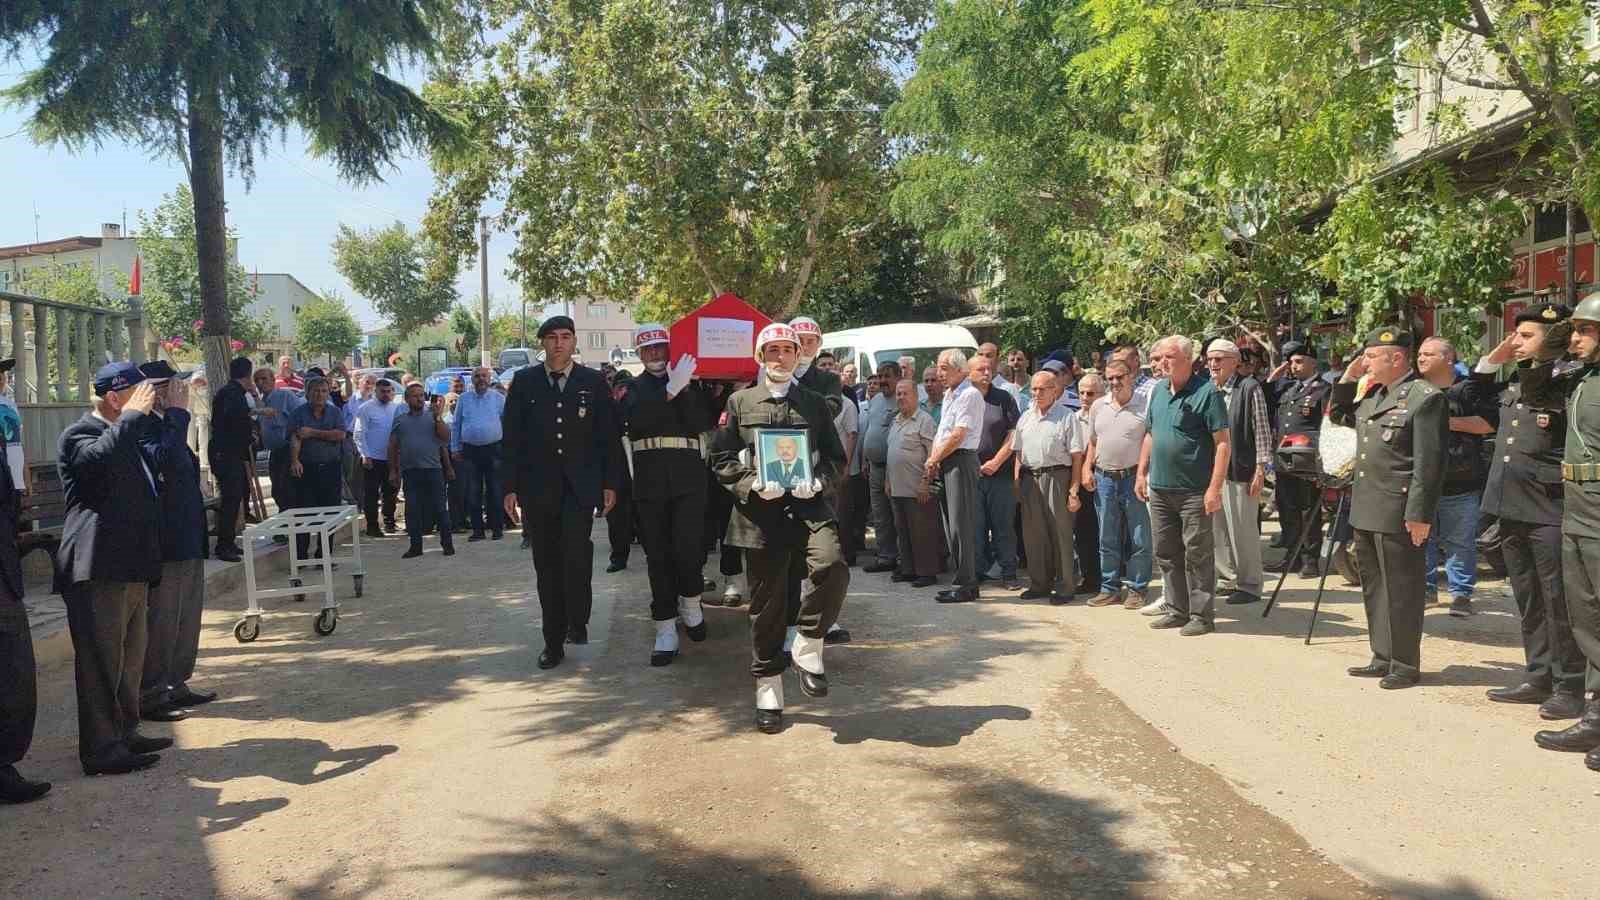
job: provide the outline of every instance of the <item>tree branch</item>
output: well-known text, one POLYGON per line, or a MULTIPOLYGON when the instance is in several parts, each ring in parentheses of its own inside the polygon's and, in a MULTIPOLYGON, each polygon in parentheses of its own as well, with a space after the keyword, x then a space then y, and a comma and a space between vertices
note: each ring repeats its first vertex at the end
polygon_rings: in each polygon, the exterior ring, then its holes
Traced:
POLYGON ((819 240, 818 231, 823 217, 828 207, 834 187, 833 182, 829 180, 821 180, 813 192, 812 201, 813 207, 807 222, 805 238, 807 253, 802 262, 794 284, 791 289, 790 296, 781 317, 786 319, 799 308, 815 266, 819 240))

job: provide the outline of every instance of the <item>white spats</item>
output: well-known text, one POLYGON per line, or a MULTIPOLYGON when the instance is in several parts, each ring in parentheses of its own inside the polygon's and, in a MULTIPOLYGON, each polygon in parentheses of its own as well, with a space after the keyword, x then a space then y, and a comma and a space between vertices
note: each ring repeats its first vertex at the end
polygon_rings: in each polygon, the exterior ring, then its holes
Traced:
POLYGON ((683 621, 686 627, 693 628, 704 622, 704 618, 700 595, 690 597, 680 597, 678 602, 679 616, 683 621))
POLYGON ((677 653, 679 647, 679 641, 675 621, 671 620, 655 622, 656 634, 653 652, 677 653))
POLYGON ((792 650, 792 657, 795 665, 814 675, 824 675, 823 660, 823 649, 825 645, 823 639, 813 639, 797 633, 794 640, 792 650))
POLYGON ((795 642, 799 631, 798 626, 789 626, 786 631, 786 635, 784 643, 784 652, 788 653, 792 651, 795 642))
POLYGON ((758 709, 781 711, 784 706, 784 698, 783 685, 781 676, 767 676, 757 678, 756 691, 756 705, 758 709))

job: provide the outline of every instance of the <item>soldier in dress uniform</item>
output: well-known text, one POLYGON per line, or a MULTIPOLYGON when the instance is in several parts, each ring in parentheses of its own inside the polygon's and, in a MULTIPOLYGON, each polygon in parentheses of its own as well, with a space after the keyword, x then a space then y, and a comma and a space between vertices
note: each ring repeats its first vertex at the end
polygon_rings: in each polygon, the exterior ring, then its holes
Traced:
POLYGON ((708 634, 700 601, 704 585, 701 570, 707 496, 706 463, 701 454, 701 433, 715 427, 714 403, 700 383, 692 380, 696 365, 695 357, 684 353, 669 368, 670 338, 665 326, 645 323, 636 329, 635 346, 646 371, 627 382, 620 396, 619 411, 631 454, 635 510, 646 557, 652 597, 651 612, 657 633, 649 664, 662 667, 671 664, 678 650, 677 622, 681 619, 691 640, 703 642, 708 634))
POLYGON ((1600 292, 1588 294, 1576 307, 1571 318, 1548 328, 1545 345, 1552 353, 1564 343, 1579 366, 1556 376, 1551 362, 1521 369, 1523 396, 1529 404, 1543 407, 1564 401, 1566 421, 1561 469, 1564 490, 1562 548, 1563 585, 1575 640, 1586 659, 1585 688, 1589 696, 1579 721, 1563 731, 1538 731, 1534 740, 1545 749, 1584 753, 1587 767, 1600 772, 1600 292))
POLYGON ((837 520, 825 491, 842 475, 845 457, 825 398, 800 385, 794 376, 800 346, 791 326, 776 322, 761 331, 754 349, 766 375, 758 385, 735 393, 728 401, 725 422, 715 436, 711 462, 721 484, 734 495, 735 504, 727 541, 745 549, 749 585, 753 648, 752 671, 756 678, 756 727, 764 733, 777 733, 782 727, 785 618, 790 597, 789 572, 797 557, 804 568, 807 590, 801 600, 799 632, 792 647, 792 660, 800 672, 801 690, 811 697, 825 696, 828 688, 823 665, 823 636, 838 617, 849 578, 839 545, 837 520), (761 428, 806 429, 814 478, 789 490, 763 480, 753 457, 761 428))
MULTIPOLYGON (((1268 380, 1268 389, 1275 394, 1276 426, 1280 442, 1292 436, 1307 436, 1315 448, 1320 432, 1323 407, 1330 385, 1319 377, 1315 349, 1296 340, 1283 344, 1285 361, 1274 370, 1268 380)), ((1280 471, 1277 478, 1275 495, 1282 528, 1279 539, 1283 548, 1289 551, 1307 523, 1307 516, 1312 520, 1311 529, 1303 544, 1299 560, 1285 559, 1284 570, 1289 571, 1299 566, 1304 577, 1316 577, 1322 539, 1321 516, 1321 490, 1315 480, 1280 471)))
POLYGON ((1414 686, 1420 678, 1420 647, 1424 607, 1425 548, 1443 485, 1442 460, 1448 436, 1448 413, 1444 395, 1412 370, 1411 335, 1395 327, 1382 327, 1373 332, 1332 390, 1331 420, 1357 430, 1358 448, 1350 518, 1363 577, 1362 587, 1373 657, 1368 665, 1348 669, 1351 676, 1380 678, 1384 690, 1414 686), (1370 381, 1366 396, 1357 402, 1357 382, 1364 373, 1370 381))
POLYGON ((1512 360, 1542 362, 1554 359, 1564 348, 1544 349, 1549 329, 1570 318, 1570 308, 1549 304, 1527 309, 1516 317, 1514 332, 1480 360, 1471 379, 1487 396, 1500 393, 1500 415, 1490 472, 1482 497, 1481 512, 1498 517, 1507 574, 1519 611, 1526 663, 1524 680, 1516 686, 1489 689, 1488 698, 1496 702, 1538 704, 1541 717, 1550 720, 1578 718, 1583 710, 1585 660, 1574 639, 1563 587, 1561 556, 1561 527, 1564 494, 1560 468, 1566 416, 1563 406, 1537 407, 1527 403, 1520 378, 1506 383, 1497 379, 1499 368, 1512 360))
MULTIPOLYGON (((843 409, 843 385, 841 376, 814 365, 821 348, 823 333, 819 323, 809 317, 799 316, 789 323, 799 343, 799 360, 795 377, 799 384, 823 396, 833 420, 837 421, 843 409)), ((785 642, 785 652, 790 652, 799 628, 799 617, 804 591, 810 588, 804 581, 805 571, 804 562, 797 554, 792 561, 789 577, 789 601, 785 642)), ((834 621, 825 638, 827 644, 849 643, 850 633, 834 621)), ((829 500, 837 512, 837 502, 830 485, 829 500)), ((841 481, 839 487, 843 488, 845 482, 841 481)))
POLYGON ((564 660, 564 641, 585 645, 592 602, 592 519, 608 514, 617 501, 616 486, 624 466, 614 410, 608 387, 598 372, 575 363, 572 355, 577 344, 573 319, 560 314, 545 320, 537 333, 546 355, 542 363, 519 370, 512 381, 503 416, 503 446, 508 491, 503 502, 508 516, 514 515, 520 503, 534 561, 546 645, 538 660, 539 668, 552 668, 564 660))
MULTIPOLYGON (((49 782, 27 780, 14 767, 29 751, 34 730, 37 707, 35 659, 26 609, 23 603, 24 587, 15 535, 23 487, 10 466, 0 459, 0 803, 22 803, 39 799, 52 788, 49 782)), ((0 456, 9 456, 13 447, 20 449, 20 419, 8 402, 0 402, 0 456)), ((4 391, 8 376, 16 361, 12 358, 0 359, 0 394, 4 391)))

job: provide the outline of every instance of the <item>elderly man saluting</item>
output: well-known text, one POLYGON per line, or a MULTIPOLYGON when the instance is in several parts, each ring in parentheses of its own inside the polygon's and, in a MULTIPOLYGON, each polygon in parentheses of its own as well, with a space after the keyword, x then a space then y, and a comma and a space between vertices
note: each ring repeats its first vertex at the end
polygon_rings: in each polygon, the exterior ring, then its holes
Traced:
POLYGON ((1056 606, 1071 601, 1077 583, 1073 562, 1075 513, 1081 505, 1079 491, 1086 442, 1077 411, 1057 404, 1061 389, 1056 373, 1043 369, 1031 378, 1031 403, 1017 423, 1014 438, 1016 483, 1021 502, 1023 531, 1030 587, 1022 593, 1022 599, 1047 599, 1056 606))

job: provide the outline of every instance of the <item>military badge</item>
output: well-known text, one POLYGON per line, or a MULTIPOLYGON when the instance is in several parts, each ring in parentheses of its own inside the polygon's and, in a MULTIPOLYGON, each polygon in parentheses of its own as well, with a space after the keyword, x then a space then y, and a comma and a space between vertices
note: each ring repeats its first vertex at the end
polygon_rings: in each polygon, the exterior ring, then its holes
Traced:
POLYGON ((1381 439, 1385 442, 1391 442, 1394 433, 1392 428, 1385 428, 1381 434, 1381 439))
POLYGON ((1394 341, 1394 332, 1386 331, 1380 334, 1380 340, 1385 342, 1394 341))
POLYGON ((1544 320, 1553 322, 1557 320, 1558 314, 1554 307, 1548 306, 1542 311, 1541 316, 1544 320))
POLYGON ((1547 413, 1536 414, 1536 424, 1542 429, 1549 429, 1551 422, 1551 416, 1547 413))

